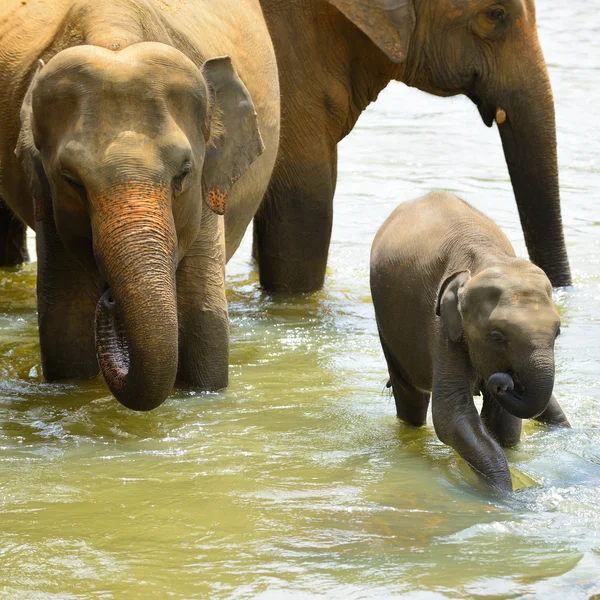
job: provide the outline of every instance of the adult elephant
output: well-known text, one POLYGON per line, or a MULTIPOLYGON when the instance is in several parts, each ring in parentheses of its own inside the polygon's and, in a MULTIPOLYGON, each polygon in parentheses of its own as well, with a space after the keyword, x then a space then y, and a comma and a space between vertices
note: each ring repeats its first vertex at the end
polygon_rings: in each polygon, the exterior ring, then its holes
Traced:
POLYGON ((255 220, 254 254, 258 258, 262 286, 272 290, 302 291, 317 289, 323 284, 332 225, 332 202, 336 183, 337 143, 350 132, 361 113, 392 79, 438 96, 466 95, 476 104, 486 126, 497 120, 530 258, 545 271, 554 286, 570 285, 571 279, 561 220, 553 97, 542 51, 537 36, 534 0, 288 0, 260 0, 275 47, 279 66, 282 98, 282 129, 279 158, 265 200, 255 220))
MULTIPOLYGON (((35 229, 38 259, 38 309, 43 372, 47 380, 94 377, 100 368, 112 392, 121 403, 135 410, 149 410, 164 402, 176 379, 202 390, 216 390, 227 386, 229 329, 224 280, 226 246, 236 248, 264 195, 277 153, 279 134, 279 89, 275 55, 258 0, 135 1, 131 0, 58 0, 53 2, 9 0, 1 9, 0 62, 0 128, 1 194, 21 223, 35 229), (223 211, 232 223, 225 237, 223 211)), ((5 239, 18 240, 20 232, 14 221, 5 221, 5 239)))

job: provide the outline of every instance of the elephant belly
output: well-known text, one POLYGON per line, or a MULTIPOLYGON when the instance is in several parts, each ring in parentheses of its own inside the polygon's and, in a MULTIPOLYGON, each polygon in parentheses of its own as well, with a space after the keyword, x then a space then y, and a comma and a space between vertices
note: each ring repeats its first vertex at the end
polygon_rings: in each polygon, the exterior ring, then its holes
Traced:
POLYGON ((392 356, 399 375, 414 387, 424 391, 430 391, 432 383, 432 361, 430 345, 431 331, 434 326, 433 319, 433 311, 427 301, 429 295, 413 277, 409 282, 399 273, 397 268, 377 270, 372 267, 371 288, 378 326, 382 340, 392 356))
POLYGON ((432 388, 433 367, 428 345, 424 344, 421 337, 427 338, 427 335, 413 335, 417 332, 411 331, 407 331, 400 327, 399 329, 391 333, 390 349, 398 366, 398 370, 403 379, 409 383, 414 387, 425 392, 430 392, 432 388))

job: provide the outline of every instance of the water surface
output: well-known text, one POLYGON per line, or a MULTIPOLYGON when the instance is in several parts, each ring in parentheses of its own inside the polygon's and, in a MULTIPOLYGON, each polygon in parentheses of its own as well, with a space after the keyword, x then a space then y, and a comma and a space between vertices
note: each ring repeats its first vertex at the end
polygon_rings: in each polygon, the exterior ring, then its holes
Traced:
POLYGON ((206 395, 177 394, 151 414, 133 414, 112 399, 101 380, 76 385, 43 383, 40 372, 34 293, 35 265, 0 272, 0 598, 379 598, 586 598, 600 591, 600 332, 598 309, 600 298, 600 16, 589 1, 538 0, 538 20, 556 97, 564 218, 575 286, 555 294, 564 323, 557 347, 557 395, 573 425, 573 431, 556 431, 527 423, 520 447, 507 453, 519 490, 505 501, 493 500, 473 486, 473 476, 455 454, 437 440, 431 425, 416 431, 396 422, 393 400, 383 390, 387 372, 377 337, 368 285, 368 253, 375 232, 397 203, 439 188, 456 192, 499 222, 521 255, 526 253, 496 128, 486 129, 466 98, 440 100, 392 83, 340 147, 340 173, 330 265, 325 289, 315 295, 274 300, 259 289, 247 238, 228 269, 232 328, 231 385, 226 393, 206 395))

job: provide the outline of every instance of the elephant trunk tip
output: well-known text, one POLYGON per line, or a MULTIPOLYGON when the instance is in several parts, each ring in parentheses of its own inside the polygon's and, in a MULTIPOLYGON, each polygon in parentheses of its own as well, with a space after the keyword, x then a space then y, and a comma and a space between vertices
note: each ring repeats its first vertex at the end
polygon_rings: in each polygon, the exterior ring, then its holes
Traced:
POLYGON ((161 405, 167 398, 174 383, 174 370, 167 367, 165 373, 162 373, 163 361, 159 361, 159 373, 153 375, 151 366, 149 373, 141 372, 139 366, 133 369, 132 360, 132 353, 118 305, 114 300, 111 288, 107 287, 97 304, 95 325, 98 362, 107 385, 114 396, 124 407, 137 411, 150 411, 161 405))
POLYGON ((487 386, 489 391, 496 396, 513 392, 515 387, 513 378, 507 373, 494 373, 488 380, 487 386))
POLYGON ((526 389, 519 380, 509 373, 495 373, 488 378, 487 387, 488 391, 504 409, 514 416, 523 419, 528 419, 535 418, 544 412, 550 401, 551 395, 551 387, 549 391, 544 386, 540 386, 533 384, 526 389))

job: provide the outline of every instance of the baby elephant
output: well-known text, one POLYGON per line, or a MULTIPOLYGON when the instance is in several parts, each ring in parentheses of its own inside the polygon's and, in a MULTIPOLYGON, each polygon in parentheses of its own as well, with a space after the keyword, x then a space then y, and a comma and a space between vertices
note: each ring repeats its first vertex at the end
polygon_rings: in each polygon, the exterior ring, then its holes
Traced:
POLYGON ((508 239, 492 221, 459 198, 447 193, 431 193, 423 198, 400 205, 378 231, 371 251, 371 288, 380 338, 388 367, 398 418, 412 426, 422 426, 425 422, 431 392, 434 428, 440 440, 454 448, 476 473, 493 489, 505 492, 513 490, 510 474, 501 446, 511 447, 520 441, 522 418, 533 418, 541 422, 571 427, 552 392, 554 384, 554 343, 560 331, 560 319, 552 300, 552 287, 544 272, 526 260, 517 258, 508 239), (473 396, 482 392, 483 406, 480 417, 473 402, 473 396))

